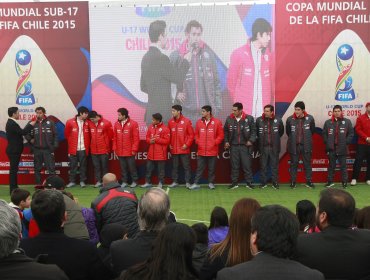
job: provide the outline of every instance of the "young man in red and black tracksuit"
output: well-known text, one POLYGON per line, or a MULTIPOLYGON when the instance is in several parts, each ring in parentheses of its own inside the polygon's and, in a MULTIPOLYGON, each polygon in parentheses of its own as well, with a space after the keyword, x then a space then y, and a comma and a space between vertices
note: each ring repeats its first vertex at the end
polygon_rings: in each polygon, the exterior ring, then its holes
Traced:
POLYGON ((95 111, 91 111, 88 117, 90 121, 89 126, 91 137, 90 147, 92 160, 94 168, 95 178, 96 183, 94 187, 102 187, 102 177, 108 172, 108 168, 109 154, 111 152, 113 133, 112 125, 111 122, 105 119, 95 111))
POLYGON ((36 122, 31 133, 27 138, 29 139, 31 143, 33 148, 34 158, 34 166, 35 180, 37 185, 41 184, 41 171, 44 163, 49 175, 55 175, 55 161, 54 152, 58 145, 58 141, 57 130, 54 121, 50 118, 45 115, 46 111, 44 107, 38 107, 35 109, 36 115, 36 122))
POLYGON ((178 186, 178 170, 180 159, 185 173, 185 177, 186 187, 189 188, 190 186, 191 173, 190 160, 190 148, 193 142, 194 138, 194 132, 192 126, 192 122, 187 118, 182 115, 182 105, 172 105, 172 114, 173 118, 169 120, 168 124, 168 128, 170 129, 171 138, 170 145, 170 150, 173 162, 172 176, 173 182, 169 187, 174 187, 178 186))
POLYGON ((306 187, 310 188, 314 188, 315 186, 312 182, 312 167, 311 163, 312 155, 312 148, 313 146, 312 137, 315 130, 315 121, 312 115, 307 114, 305 110, 305 105, 303 101, 297 101, 294 107, 295 111, 292 116, 289 116, 286 122, 286 132, 288 136, 287 148, 290 154, 291 165, 290 170, 291 178, 291 182, 290 186, 292 189, 296 188, 296 183, 297 169, 300 155, 302 155, 303 162, 305 171, 306 181, 306 187))
POLYGON ((148 128, 146 137, 146 141, 149 146, 147 154, 146 175, 146 179, 145 184, 141 187, 146 188, 151 187, 151 178, 155 163, 157 163, 159 183, 158 182, 158 187, 162 189, 165 175, 165 164, 168 157, 167 151, 170 140, 170 132, 167 126, 164 125, 162 121, 162 116, 159 112, 152 115, 152 124, 148 128))
POLYGON ((197 153, 198 157, 197 162, 197 168, 194 183, 189 189, 191 190, 195 190, 200 188, 199 184, 198 184, 203 172, 208 164, 208 185, 209 189, 215 189, 214 181, 215 179, 215 166, 217 158, 219 144, 223 141, 224 137, 224 133, 221 121, 217 119, 212 116, 212 107, 208 105, 202 106, 202 118, 198 120, 196 124, 195 135, 195 140, 198 147, 197 153))
POLYGON ((342 179, 342 187, 346 189, 348 179, 346 159, 348 153, 348 149, 347 145, 351 143, 354 133, 353 127, 351 121, 348 119, 343 117, 342 106, 336 104, 333 108, 333 113, 331 119, 327 120, 324 124, 323 131, 323 136, 324 142, 326 146, 326 151, 329 159, 328 174, 328 179, 327 184, 324 186, 328 188, 334 186, 333 179, 336 165, 336 161, 338 160, 340 167, 342 179))
POLYGON ((256 121, 256 128, 259 146, 260 154, 261 152, 260 163, 260 177, 261 183, 260 188, 264 188, 267 187, 267 173, 268 165, 270 166, 271 170, 272 187, 275 189, 279 189, 278 180, 278 173, 279 155, 281 147, 280 139, 284 132, 284 126, 282 120, 274 114, 274 106, 270 105, 266 105, 264 108, 264 112, 261 117, 258 117, 256 121))
POLYGON ((370 102, 367 102, 365 107, 366 107, 365 113, 358 117, 356 122, 355 129, 356 133, 358 136, 358 143, 356 152, 356 156, 353 168, 353 173, 352 178, 351 185, 356 185, 360 174, 362 164, 364 159, 366 159, 367 163, 366 181, 367 185, 370 185, 370 102))
POLYGON ((233 106, 231 115, 227 117, 224 127, 225 139, 224 149, 230 149, 231 173, 232 184, 229 187, 229 189, 234 189, 238 188, 238 184, 240 165, 241 163, 246 183, 246 188, 253 189, 252 183, 253 179, 252 168, 251 170, 252 152, 253 144, 256 139, 256 130, 254 120, 254 118, 250 115, 245 114, 243 110, 243 106, 240 102, 236 102, 233 106))
POLYGON ((89 111, 87 107, 82 106, 78 108, 78 114, 74 118, 70 119, 66 122, 65 131, 64 130, 65 137, 68 143, 68 154, 70 163, 69 180, 69 184, 67 184, 67 188, 73 187, 76 183, 76 176, 78 169, 78 165, 79 163, 80 185, 81 187, 85 187, 87 178, 86 172, 87 170, 87 157, 89 153, 90 143, 90 139, 89 122, 87 119, 89 111))
POLYGON ((135 156, 138 152, 140 139, 139 136, 139 130, 138 123, 130 118, 128 114, 128 110, 125 108, 120 108, 117 110, 118 114, 118 121, 114 125, 113 134, 114 132, 113 141, 113 150, 118 157, 120 164, 122 185, 121 183, 121 187, 128 187, 128 169, 132 180, 130 187, 134 189, 137 185, 138 177, 136 165, 135 160, 135 156))

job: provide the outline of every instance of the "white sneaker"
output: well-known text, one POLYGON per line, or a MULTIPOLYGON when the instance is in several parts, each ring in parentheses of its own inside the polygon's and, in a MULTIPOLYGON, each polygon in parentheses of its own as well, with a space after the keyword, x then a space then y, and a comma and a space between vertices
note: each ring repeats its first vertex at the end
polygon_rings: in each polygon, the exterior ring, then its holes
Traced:
POLYGON ((195 190, 200 189, 200 185, 196 184, 194 184, 190 186, 189 189, 190 190, 195 190))
POLYGON ((121 187, 121 188, 125 188, 129 185, 125 182, 122 182, 121 187))
POLYGON ((163 187, 163 186, 162 182, 159 182, 157 186, 157 187, 162 189, 163 187))
POLYGON ((175 188, 178 187, 178 183, 174 182, 172 184, 167 187, 171 188, 175 188))
POLYGON ((80 183, 80 187, 83 188, 87 187, 86 186, 85 182, 81 181, 80 183))
POLYGON ((370 185, 370 180, 367 180, 366 183, 368 185, 370 185))
POLYGON ((151 188, 152 186, 153 185, 149 183, 145 183, 145 184, 140 187, 143 188, 151 188))
POLYGON ((94 188, 99 188, 103 185, 102 184, 99 180, 94 186, 94 188))
POLYGON ((214 190, 215 189, 215 185, 213 183, 209 183, 208 187, 210 188, 208 189, 214 190))
POLYGON ((130 188, 134 188, 137 187, 137 183, 136 182, 132 182, 132 185, 131 183, 130 188))
POLYGON ((352 179, 350 184, 351 186, 355 186, 357 184, 357 180, 356 179, 352 179))
POLYGON ((66 188, 70 188, 76 185, 76 183, 75 182, 71 182, 67 184, 66 188))
POLYGON ((190 189, 191 185, 190 183, 186 183, 186 188, 189 189, 190 189))

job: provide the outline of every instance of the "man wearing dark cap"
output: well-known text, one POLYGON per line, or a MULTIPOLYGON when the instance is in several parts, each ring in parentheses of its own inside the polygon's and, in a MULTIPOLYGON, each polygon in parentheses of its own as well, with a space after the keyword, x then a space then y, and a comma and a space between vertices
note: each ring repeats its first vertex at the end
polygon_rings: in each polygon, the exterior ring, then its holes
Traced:
POLYGON ((312 136, 314 132, 315 128, 315 121, 312 115, 308 114, 305 109, 305 105, 303 101, 297 101, 294 107, 295 111, 292 116, 289 116, 286 122, 286 132, 288 136, 287 148, 290 154, 290 166, 291 182, 290 186, 292 189, 296 188, 297 166, 298 168, 299 157, 302 156, 305 171, 306 181, 306 187, 311 188, 311 189, 315 187, 312 181, 312 168, 311 163, 313 142, 312 141, 312 136))
MULTIPOLYGON (((64 233, 69 237, 89 240, 89 235, 82 212, 82 208, 73 200, 64 194, 63 196, 66 207, 67 219, 64 224, 63 229, 64 227, 64 233)), ((65 183, 63 179, 57 175, 53 175, 48 177, 44 182, 43 186, 37 187, 44 189, 53 189, 61 191, 65 190, 65 183)))
POLYGON ((358 180, 362 164, 365 158, 367 164, 366 181, 367 185, 370 185, 370 102, 366 102, 366 109, 365 113, 358 117, 355 127, 356 132, 358 136, 358 143, 356 153, 356 157, 353 168, 353 173, 352 178, 351 185, 356 185, 358 180))

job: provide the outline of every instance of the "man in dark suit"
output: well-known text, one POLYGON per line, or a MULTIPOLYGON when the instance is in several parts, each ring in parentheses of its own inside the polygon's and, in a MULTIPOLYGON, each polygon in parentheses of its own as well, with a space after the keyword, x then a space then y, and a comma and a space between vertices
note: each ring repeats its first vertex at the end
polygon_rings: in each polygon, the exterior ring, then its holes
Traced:
POLYGON ((38 257, 39 260, 47 264, 55 264, 59 266, 71 280, 74 279, 93 279, 100 280, 109 279, 109 273, 99 258, 96 247, 88 241, 67 237, 63 232, 63 225, 67 219, 66 214, 66 208, 63 195, 60 191, 54 190, 45 190, 38 193, 32 201, 31 205, 32 213, 40 229, 40 234, 36 237, 22 240, 20 246, 25 252, 27 256, 34 258, 38 257))
POLYGON ((151 43, 149 50, 143 57, 141 64, 141 79, 140 83, 141 89, 144 93, 148 94, 148 100, 145 118, 146 124, 151 124, 153 114, 159 112, 163 115, 163 122, 166 124, 171 117, 171 113, 170 109, 172 105, 171 88, 171 83, 176 83, 179 91, 182 91, 184 78, 189 68, 189 62, 191 59, 191 52, 185 54, 181 64, 176 67, 171 64, 168 56, 162 53, 161 50, 166 48, 167 39, 165 30, 166 28, 166 21, 158 20, 151 23, 149 29, 149 35, 151 43))
POLYGON ((297 262, 290 260, 295 248, 299 231, 299 224, 294 214, 284 207, 277 205, 271 205, 260 208, 252 218, 251 225, 251 235, 250 242, 251 252, 254 257, 251 261, 247 262, 231 267, 222 269, 217 275, 217 280, 224 280, 229 279, 236 280, 240 279, 247 280, 257 279, 272 280, 280 279, 289 280, 324 280, 323 274, 318 271, 309 268, 297 262))
POLYGON ((6 149, 6 153, 9 159, 10 163, 9 179, 10 193, 16 188, 18 188, 17 179, 18 168, 22 152, 23 152, 23 136, 29 133, 32 129, 35 124, 34 120, 27 124, 25 128, 23 129, 20 127, 17 121, 19 118, 19 112, 17 107, 11 107, 7 109, 9 118, 6 124, 6 133, 8 144, 6 149))
POLYGON ((303 235, 299 236, 297 247, 297 260, 303 264, 322 272, 327 279, 370 279, 370 230, 351 229, 355 211, 355 200, 349 193, 343 190, 335 189, 327 189, 321 192, 316 220, 319 227, 322 231, 318 233, 303 235))
POLYGON ((170 213, 170 203, 169 198, 165 191, 159 188, 152 188, 142 195, 138 205, 138 214, 140 229, 140 231, 134 239, 120 240, 112 243, 110 249, 112 260, 113 268, 116 273, 120 273, 130 267, 146 260, 150 255, 152 244, 160 231, 165 227, 170 213))

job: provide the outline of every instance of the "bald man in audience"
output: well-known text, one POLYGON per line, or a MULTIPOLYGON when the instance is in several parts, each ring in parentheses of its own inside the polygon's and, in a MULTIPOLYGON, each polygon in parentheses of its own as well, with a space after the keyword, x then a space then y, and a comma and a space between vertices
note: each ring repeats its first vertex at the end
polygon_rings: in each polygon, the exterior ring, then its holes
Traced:
POLYGON ((91 207, 95 212, 98 232, 100 232, 105 224, 118 223, 124 225, 128 230, 128 237, 133 238, 139 230, 139 227, 137 217, 137 198, 135 192, 126 188, 121 188, 121 185, 118 183, 116 175, 112 173, 108 173, 103 176, 102 180, 103 186, 100 190, 100 194, 92 203, 91 207))

